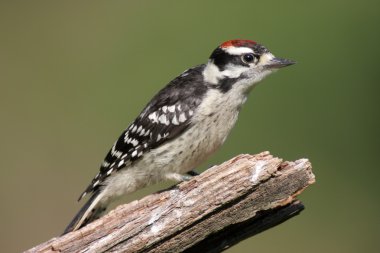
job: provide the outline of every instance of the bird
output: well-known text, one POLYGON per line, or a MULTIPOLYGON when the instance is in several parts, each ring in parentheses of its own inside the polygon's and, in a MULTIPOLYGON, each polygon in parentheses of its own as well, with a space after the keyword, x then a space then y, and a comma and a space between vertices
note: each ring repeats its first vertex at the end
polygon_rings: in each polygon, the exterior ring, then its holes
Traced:
POLYGON ((252 40, 234 39, 222 43, 212 52, 206 63, 188 69, 171 81, 155 95, 133 122, 123 131, 106 156, 100 167, 99 172, 80 196, 78 202, 87 195, 91 195, 88 200, 65 229, 63 234, 80 229, 104 214, 109 204, 119 197, 160 181, 171 180, 178 182, 189 180, 197 173, 193 170, 206 160, 222 146, 237 120, 240 111, 250 92, 262 79, 281 68, 294 64, 295 61, 275 57, 266 47, 252 40))

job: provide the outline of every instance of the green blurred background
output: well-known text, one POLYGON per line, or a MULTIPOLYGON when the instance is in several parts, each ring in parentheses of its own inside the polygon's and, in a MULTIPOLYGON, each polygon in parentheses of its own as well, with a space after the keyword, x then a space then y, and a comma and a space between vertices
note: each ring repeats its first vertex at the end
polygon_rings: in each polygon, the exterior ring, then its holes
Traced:
MULTIPOLYGON (((277 156, 290 160, 306 157, 312 161, 317 183, 300 195, 307 208, 300 216, 231 248, 228 252, 380 252, 380 198, 378 154, 379 150, 379 68, 380 49, 379 44, 380 2, 375 0, 351 1, 187 1, 4 1, 0 1, 0 139, 1 174, 0 183, 1 206, 0 211, 1 232, 0 241, 1 252, 19 252, 60 234, 81 205, 75 200, 97 172, 99 164, 114 141, 155 93, 169 81, 187 68, 206 61, 212 50, 223 41, 236 38, 253 39, 267 46, 276 56, 295 59, 298 63, 269 77, 252 92, 231 135, 221 150, 200 169, 224 161, 239 153, 255 153, 266 150, 277 156)), ((173 183, 162 183, 127 197, 124 201, 129 201, 166 187, 173 183)))

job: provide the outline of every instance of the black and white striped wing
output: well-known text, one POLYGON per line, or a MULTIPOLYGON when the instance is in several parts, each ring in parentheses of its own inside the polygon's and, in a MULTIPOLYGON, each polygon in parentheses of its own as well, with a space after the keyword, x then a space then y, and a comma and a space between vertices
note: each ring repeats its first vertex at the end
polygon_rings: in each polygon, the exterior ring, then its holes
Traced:
POLYGON ((83 198, 86 194, 96 190, 108 176, 129 165, 137 160, 142 158, 146 152, 163 144, 167 141, 177 137, 185 131, 191 124, 191 120, 197 107, 200 103, 207 88, 200 82, 202 65, 197 68, 190 69, 175 79, 157 94, 138 117, 121 135, 108 153, 101 166, 100 171, 82 194, 79 199, 83 198))

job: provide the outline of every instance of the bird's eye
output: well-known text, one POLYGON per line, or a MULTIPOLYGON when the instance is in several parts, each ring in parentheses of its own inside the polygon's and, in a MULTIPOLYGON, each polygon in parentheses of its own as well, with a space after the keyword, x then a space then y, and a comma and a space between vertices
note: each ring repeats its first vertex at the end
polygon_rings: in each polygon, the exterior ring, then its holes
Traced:
POLYGON ((249 54, 245 54, 242 56, 242 60, 243 62, 248 64, 254 62, 255 58, 254 54, 250 53, 249 54))

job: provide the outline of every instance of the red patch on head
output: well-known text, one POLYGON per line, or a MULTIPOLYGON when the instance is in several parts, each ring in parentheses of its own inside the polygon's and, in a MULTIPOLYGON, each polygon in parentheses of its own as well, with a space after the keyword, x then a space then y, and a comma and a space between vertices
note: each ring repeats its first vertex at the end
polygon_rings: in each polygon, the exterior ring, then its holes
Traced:
POLYGON ((250 40, 241 40, 238 39, 234 40, 230 40, 225 42, 220 45, 221 48, 236 47, 251 47, 256 44, 258 44, 254 41, 250 40))

